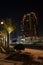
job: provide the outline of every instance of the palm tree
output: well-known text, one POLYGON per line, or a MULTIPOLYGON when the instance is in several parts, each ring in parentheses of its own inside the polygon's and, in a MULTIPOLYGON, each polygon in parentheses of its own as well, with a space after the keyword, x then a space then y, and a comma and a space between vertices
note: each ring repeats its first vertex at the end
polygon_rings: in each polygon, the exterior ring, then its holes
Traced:
POLYGON ((3 31, 6 33, 7 33, 8 41, 8 45, 7 45, 9 49, 10 36, 10 33, 16 29, 16 25, 15 21, 9 18, 5 18, 7 19, 2 19, 3 23, 2 30, 3 31))

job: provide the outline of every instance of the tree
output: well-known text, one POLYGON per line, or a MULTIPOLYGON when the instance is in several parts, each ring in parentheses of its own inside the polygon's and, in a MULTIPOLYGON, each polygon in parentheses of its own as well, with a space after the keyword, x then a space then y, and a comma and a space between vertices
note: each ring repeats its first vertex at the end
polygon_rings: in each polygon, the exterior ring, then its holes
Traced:
POLYGON ((7 33, 8 41, 8 49, 9 47, 9 43, 10 39, 9 41, 10 37, 10 33, 16 29, 16 25, 15 21, 9 18, 5 18, 7 19, 2 19, 3 24, 2 29, 3 32, 6 33, 7 33))
POLYGON ((9 33, 10 33, 16 29, 16 25, 15 21, 9 18, 4 19, 6 20, 2 20, 4 23, 4 30, 5 28, 8 32, 9 33))

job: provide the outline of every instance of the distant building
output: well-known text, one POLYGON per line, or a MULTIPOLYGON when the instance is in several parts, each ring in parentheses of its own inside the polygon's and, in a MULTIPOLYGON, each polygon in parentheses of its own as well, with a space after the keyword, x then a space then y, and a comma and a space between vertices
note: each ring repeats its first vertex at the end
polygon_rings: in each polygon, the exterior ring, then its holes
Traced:
POLYGON ((25 37, 32 36, 37 36, 38 32, 37 33, 38 28, 37 25, 38 27, 37 23, 38 25, 36 14, 34 12, 30 12, 30 13, 24 15, 22 21, 23 26, 22 24, 23 27, 22 30, 23 28, 23 35, 27 36, 25 37))

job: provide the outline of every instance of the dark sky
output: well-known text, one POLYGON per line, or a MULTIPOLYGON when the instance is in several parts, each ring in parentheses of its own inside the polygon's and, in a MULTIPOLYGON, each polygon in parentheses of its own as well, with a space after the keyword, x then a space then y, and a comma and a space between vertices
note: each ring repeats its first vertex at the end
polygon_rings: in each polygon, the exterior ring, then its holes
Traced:
MULTIPOLYGON (((42 36, 43 32, 43 2, 42 1, 38 1, 38 0, 37 1, 33 0, 16 0, 12 1, 3 1, 1 2, 0 0, 0 19, 9 17, 15 19, 17 21, 20 21, 22 17, 25 13, 29 13, 29 12, 33 11, 37 14, 38 20, 39 26, 38 24, 39 30, 39 32, 42 36)), ((19 23, 21 22, 17 22, 19 23)))

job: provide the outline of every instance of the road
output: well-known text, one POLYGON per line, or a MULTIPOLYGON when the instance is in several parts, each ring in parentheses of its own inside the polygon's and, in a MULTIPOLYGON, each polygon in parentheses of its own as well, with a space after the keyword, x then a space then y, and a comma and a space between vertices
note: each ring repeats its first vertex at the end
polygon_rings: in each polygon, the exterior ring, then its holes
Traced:
MULTIPOLYGON (((42 57, 43 59, 43 50, 30 49, 26 48, 25 49, 25 50, 21 52, 24 53, 29 53, 35 57, 33 58, 37 61, 42 62, 42 60, 38 59, 38 57, 42 57)), ((7 61, 3 59, 6 58, 8 55, 1 53, 0 54, 0 65, 23 65, 23 62, 10 61, 7 60, 7 61)))
POLYGON ((32 54, 32 56, 33 54, 35 58, 38 58, 39 56, 43 57, 43 50, 42 50, 30 49, 26 48, 24 52, 27 52, 32 54))

